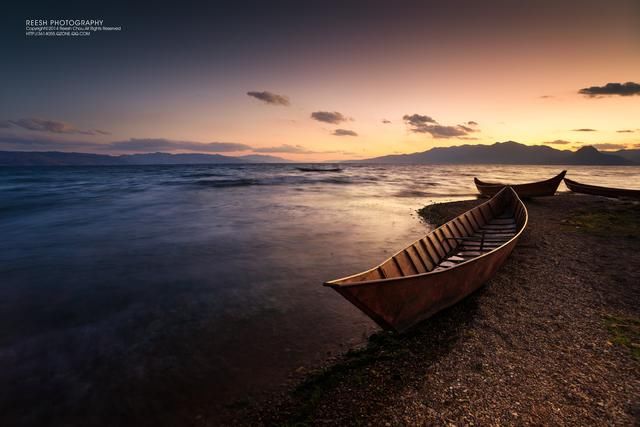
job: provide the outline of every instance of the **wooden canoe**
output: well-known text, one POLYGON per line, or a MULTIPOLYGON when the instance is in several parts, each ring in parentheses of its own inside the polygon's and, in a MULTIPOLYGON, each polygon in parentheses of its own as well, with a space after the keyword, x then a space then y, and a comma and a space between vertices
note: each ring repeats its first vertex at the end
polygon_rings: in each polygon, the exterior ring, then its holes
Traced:
MULTIPOLYGON (((511 186, 521 198, 526 198, 548 196, 553 196, 567 171, 565 170, 556 176, 547 180, 537 182, 522 184, 511 185, 511 186)), ((491 197, 508 184, 483 182, 477 178, 474 178, 474 182, 479 192, 484 196, 491 197)))
POLYGON ((584 184, 565 178, 564 180, 567 187, 573 192, 615 198, 627 198, 640 199, 640 190, 625 189, 606 187, 584 184))
POLYGON ((512 188, 506 187, 493 198, 442 225, 372 269, 354 275, 324 283, 335 290, 385 329, 401 332, 469 295, 491 278, 505 261, 515 246, 528 221, 528 214, 524 205, 512 188))

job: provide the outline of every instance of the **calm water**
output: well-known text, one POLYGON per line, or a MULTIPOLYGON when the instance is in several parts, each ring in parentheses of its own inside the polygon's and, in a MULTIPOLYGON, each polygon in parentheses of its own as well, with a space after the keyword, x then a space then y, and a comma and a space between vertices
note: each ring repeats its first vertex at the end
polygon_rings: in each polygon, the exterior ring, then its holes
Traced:
MULTIPOLYGON (((319 286, 323 281, 369 268, 428 230, 414 212, 429 202, 474 198, 473 176, 524 182, 554 176, 562 167, 502 166, 347 166, 343 173, 303 173, 288 165, 0 168, 0 423, 4 425, 92 425, 161 424, 214 416, 216 408, 282 384, 290 375, 363 341, 377 327, 330 289, 319 286)), ((570 167, 569 177, 589 183, 622 186, 640 182, 640 167, 570 167)))

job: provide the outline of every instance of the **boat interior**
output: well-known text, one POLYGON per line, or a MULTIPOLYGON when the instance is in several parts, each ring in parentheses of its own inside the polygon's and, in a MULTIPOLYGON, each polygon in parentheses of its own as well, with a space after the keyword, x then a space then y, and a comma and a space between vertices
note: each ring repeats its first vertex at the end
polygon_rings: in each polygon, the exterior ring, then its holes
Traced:
POLYGON ((526 220, 526 211, 513 190, 508 186, 493 198, 444 224, 399 252, 381 264, 365 272, 326 283, 330 285, 343 285, 443 271, 497 249, 509 241, 524 227, 526 220))

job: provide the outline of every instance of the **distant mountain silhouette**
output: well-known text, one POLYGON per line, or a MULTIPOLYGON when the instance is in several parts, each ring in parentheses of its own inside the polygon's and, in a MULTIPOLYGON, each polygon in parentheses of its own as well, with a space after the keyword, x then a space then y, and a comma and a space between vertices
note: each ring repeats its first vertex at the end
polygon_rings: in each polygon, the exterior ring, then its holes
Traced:
POLYGON ((616 155, 603 153, 591 146, 587 146, 579 149, 568 159, 567 164, 586 165, 621 165, 634 163, 632 161, 616 155))
POLYGON ((93 154, 68 152, 58 152, 54 151, 48 152, 32 152, 10 151, 0 151, 0 166, 61 166, 112 165, 119 165, 126 164, 122 159, 113 156, 93 154))
POLYGON ((567 150, 559 150, 546 146, 529 146, 512 141, 498 142, 492 145, 466 145, 450 147, 438 147, 426 151, 409 154, 391 155, 349 162, 353 163, 398 164, 542 164, 553 164, 617 165, 634 164, 632 160, 615 155, 603 153, 592 147, 583 147, 575 152, 567 150))
MULTIPOLYGON (((576 151, 560 150, 545 146, 529 146, 511 141, 488 145, 467 145, 451 147, 440 147, 417 153, 385 156, 362 160, 354 160, 340 163, 409 164, 523 164, 576 165, 617 165, 640 164, 640 150, 622 150, 612 153, 604 153, 591 146, 583 147, 576 151)), ((121 155, 117 156, 82 153, 56 152, 34 152, 0 151, 0 166, 78 165, 82 166, 101 165, 159 165, 182 164, 222 164, 255 163, 292 163, 279 157, 266 155, 247 155, 236 157, 213 154, 189 153, 185 154, 155 153, 121 155)))
POLYGON ((614 154, 617 156, 622 157, 635 163, 639 163, 640 165, 640 149, 630 149, 628 150, 620 150, 612 153, 610 154, 614 154))
POLYGON ((237 157, 226 156, 215 154, 183 154, 155 153, 124 155, 119 156, 53 151, 47 152, 0 151, 0 166, 95 166, 118 165, 158 165, 181 164, 225 164, 236 163, 287 163, 287 160, 274 156, 252 155, 237 157))

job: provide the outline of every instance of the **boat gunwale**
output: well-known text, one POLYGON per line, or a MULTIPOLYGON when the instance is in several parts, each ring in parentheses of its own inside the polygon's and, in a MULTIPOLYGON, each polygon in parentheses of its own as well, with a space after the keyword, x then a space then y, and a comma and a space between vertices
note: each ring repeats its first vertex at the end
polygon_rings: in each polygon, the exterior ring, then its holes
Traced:
POLYGON ((505 248, 517 239, 523 232, 527 226, 529 217, 526 205, 522 201, 515 190, 508 185, 503 188, 494 196, 488 200, 458 215, 445 223, 434 229, 421 238, 416 240, 403 248, 387 259, 370 269, 354 274, 322 283, 325 286, 335 288, 344 288, 348 287, 372 285, 412 278, 441 274, 449 272, 459 267, 467 265, 487 256, 492 255, 505 248), (369 280, 341 284, 336 282, 349 279, 375 270, 408 248, 420 241, 427 236, 432 234, 437 230, 452 222, 457 218, 474 209, 487 204, 491 202, 494 197, 498 197, 503 191, 507 191, 507 189, 511 190, 516 199, 522 206, 524 210, 524 222, 518 232, 511 238, 499 246, 483 254, 442 270, 436 271, 432 270, 427 272, 403 276, 369 280))
POLYGON ((541 184, 546 184, 552 182, 560 177, 559 181, 561 182, 564 178, 568 170, 563 170, 558 174, 552 177, 545 180, 523 183, 507 184, 495 182, 489 182, 483 181, 474 176, 474 184, 489 187, 507 187, 505 186, 514 187, 525 186, 541 184))
POLYGON ((563 178, 567 186, 571 191, 576 192, 568 186, 573 185, 577 187, 584 187, 597 190, 619 191, 624 192, 636 192, 640 193, 640 189, 631 189, 627 188, 609 187, 601 186, 590 184, 586 184, 575 181, 568 178, 563 178))

